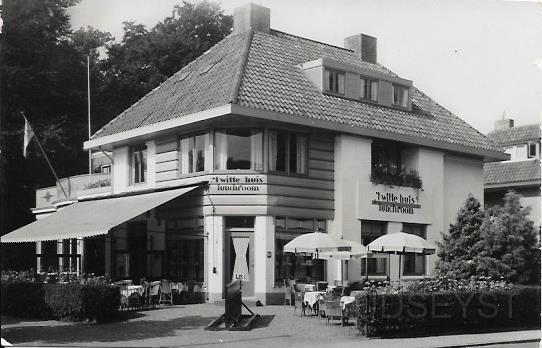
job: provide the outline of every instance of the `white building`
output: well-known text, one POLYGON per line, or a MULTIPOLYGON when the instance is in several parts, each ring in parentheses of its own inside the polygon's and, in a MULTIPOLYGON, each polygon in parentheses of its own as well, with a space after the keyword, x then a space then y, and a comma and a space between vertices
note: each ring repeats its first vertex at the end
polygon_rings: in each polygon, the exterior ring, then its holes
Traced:
MULTIPOLYGON (((222 299, 224 285, 236 278, 244 279, 243 293, 268 304, 282 302, 284 278, 315 278, 315 267, 312 258, 282 253, 282 246, 299 234, 318 230, 365 244, 383 234, 402 230, 420 235, 432 242, 447 230, 469 193, 483 201, 483 162, 509 159, 507 155, 493 145, 488 139, 415 88, 412 81, 401 78, 377 62, 376 38, 361 34, 345 38, 345 49, 270 29, 270 10, 252 3, 236 10, 234 32, 111 121, 84 144, 84 149, 112 152, 112 184, 107 193, 78 192, 77 202, 52 215, 2 237, 2 242, 38 241, 40 257, 46 248, 59 251, 56 240, 77 239, 76 263, 86 271, 104 272, 114 278, 167 278, 200 283, 208 301, 222 299)), ((401 271, 405 280, 431 276, 436 257, 407 255, 400 270, 397 257, 368 259, 369 277, 397 279, 401 271)), ((362 261, 350 261, 347 269, 334 262, 321 261, 322 277, 331 282, 347 277, 351 282, 365 277, 362 261)))

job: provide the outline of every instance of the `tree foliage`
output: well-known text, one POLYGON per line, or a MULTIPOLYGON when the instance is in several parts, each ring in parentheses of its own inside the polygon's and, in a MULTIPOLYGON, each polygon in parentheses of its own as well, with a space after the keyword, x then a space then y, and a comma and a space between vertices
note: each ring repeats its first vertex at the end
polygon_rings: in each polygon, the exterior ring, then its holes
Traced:
POLYGON ((92 128, 93 133, 174 73, 207 50, 231 32, 232 17, 224 15, 218 4, 206 1, 195 4, 185 2, 174 7, 171 15, 150 29, 138 23, 125 23, 124 34, 119 43, 110 34, 90 27, 72 31, 67 8, 78 4, 78 0, 4 0, 0 7, 2 13, 3 27, 0 36, 0 75, 1 120, 0 125, 0 194, 0 226, 2 234, 29 223, 33 218, 29 208, 34 206, 35 188, 54 185, 54 178, 34 143, 30 144, 28 158, 22 158, 23 126, 22 112, 30 121, 36 135, 42 143, 59 177, 81 174, 87 172, 87 157, 82 148, 82 142, 88 139, 87 106, 87 56, 90 61, 92 128))
POLYGON ((484 213, 478 200, 474 197, 470 195, 458 212, 455 223, 450 225, 448 234, 442 234, 443 243, 437 243, 439 260, 437 264, 437 269, 440 274, 449 276, 461 279, 465 279, 476 274, 476 266, 473 261, 476 253, 474 247, 481 240, 480 228, 484 219, 484 213))
POLYGON ((439 254, 440 259, 437 265, 437 271, 442 275, 463 279, 473 276, 482 276, 500 279, 520 284, 537 284, 540 280, 540 242, 532 221, 527 217, 531 208, 522 208, 519 195, 510 190, 504 197, 502 206, 493 207, 484 212, 476 199, 470 196, 458 213, 456 223, 451 225, 448 234, 443 234, 443 242, 439 244, 439 254))

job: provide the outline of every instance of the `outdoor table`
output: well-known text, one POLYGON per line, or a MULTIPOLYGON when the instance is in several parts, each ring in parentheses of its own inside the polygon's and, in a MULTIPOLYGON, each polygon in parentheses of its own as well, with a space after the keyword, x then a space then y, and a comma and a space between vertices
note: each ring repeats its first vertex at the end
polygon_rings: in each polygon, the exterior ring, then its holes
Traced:
POLYGON ((127 289, 122 290, 121 293, 122 295, 128 297, 132 294, 138 292, 142 297, 144 293, 144 287, 140 285, 129 285, 125 288, 127 289))
POLYGON ((345 310, 347 305, 348 305, 354 302, 355 300, 355 296, 343 296, 340 298, 340 302, 343 310, 345 310))
POLYGON ((304 302, 309 308, 314 309, 315 304, 317 304, 320 298, 321 299, 322 299, 325 292, 310 291, 306 291, 304 294, 304 298, 303 300, 304 302))

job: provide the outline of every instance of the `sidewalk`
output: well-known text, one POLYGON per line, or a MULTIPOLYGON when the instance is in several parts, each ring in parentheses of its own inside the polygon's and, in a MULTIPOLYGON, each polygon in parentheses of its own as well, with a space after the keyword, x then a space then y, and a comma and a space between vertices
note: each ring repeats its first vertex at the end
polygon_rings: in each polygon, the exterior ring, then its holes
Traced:
MULTIPOLYGON (((435 336, 416 338, 375 339, 364 340, 362 344, 363 348, 381 347, 392 348, 396 347, 405 348, 446 347, 467 347, 483 345, 504 344, 524 342, 533 342, 533 346, 537 348, 541 335, 540 330, 527 330, 523 331, 500 332, 494 333, 472 334, 457 335, 435 336)), ((340 344, 341 347, 359 347, 361 342, 345 342, 340 344)))

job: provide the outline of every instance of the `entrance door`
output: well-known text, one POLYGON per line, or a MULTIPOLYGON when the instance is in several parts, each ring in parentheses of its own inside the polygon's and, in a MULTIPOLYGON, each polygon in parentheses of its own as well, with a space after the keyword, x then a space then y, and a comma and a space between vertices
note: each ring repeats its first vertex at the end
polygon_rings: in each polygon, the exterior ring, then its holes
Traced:
POLYGON ((225 285, 235 280, 242 280, 242 293, 244 297, 250 296, 254 296, 254 246, 253 231, 230 231, 232 230, 226 232, 225 255, 225 276, 226 274, 225 285))

